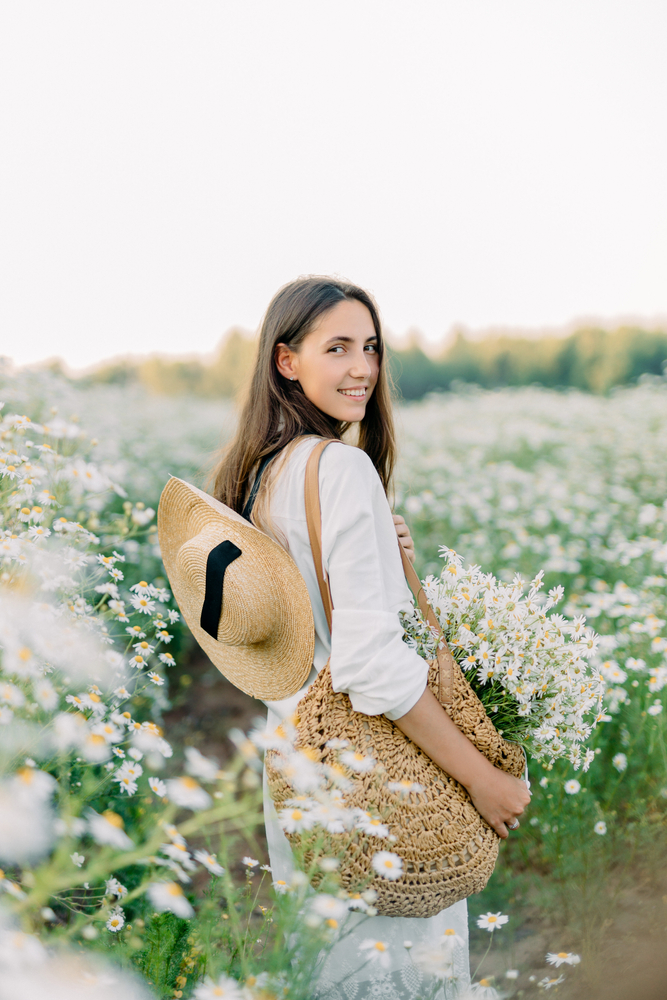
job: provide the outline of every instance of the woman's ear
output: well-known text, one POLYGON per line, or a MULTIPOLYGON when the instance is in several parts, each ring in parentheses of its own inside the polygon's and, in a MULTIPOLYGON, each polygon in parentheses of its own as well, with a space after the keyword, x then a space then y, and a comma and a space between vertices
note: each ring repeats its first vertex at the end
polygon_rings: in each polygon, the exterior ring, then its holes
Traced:
POLYGON ((279 373, 287 379, 292 381, 296 380, 296 353, 285 344, 279 343, 275 349, 275 362, 279 373))

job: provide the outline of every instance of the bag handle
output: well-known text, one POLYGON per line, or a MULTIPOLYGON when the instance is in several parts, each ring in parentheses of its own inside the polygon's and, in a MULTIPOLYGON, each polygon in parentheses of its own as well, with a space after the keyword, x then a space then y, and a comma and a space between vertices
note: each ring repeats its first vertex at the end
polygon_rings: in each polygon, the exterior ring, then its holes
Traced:
MULTIPOLYGON (((332 627, 332 617, 333 605, 328 578, 325 577, 323 567, 321 533, 321 510, 319 492, 319 462, 324 449, 335 439, 324 439, 313 448, 307 462, 305 475, 304 492, 306 518, 313 559, 320 593, 330 631, 332 627)), ((440 633, 440 644, 436 654, 439 666, 439 702, 444 705, 452 704, 453 690, 453 672, 458 666, 442 634, 442 630, 433 611, 426 598, 422 585, 399 540, 398 544, 405 576, 423 615, 431 626, 440 633)))

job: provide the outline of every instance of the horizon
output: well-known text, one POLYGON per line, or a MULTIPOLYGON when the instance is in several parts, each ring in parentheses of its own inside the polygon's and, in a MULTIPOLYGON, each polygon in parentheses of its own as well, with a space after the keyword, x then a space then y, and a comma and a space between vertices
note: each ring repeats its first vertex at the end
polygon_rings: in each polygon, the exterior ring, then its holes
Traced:
MULTIPOLYGON (((596 329, 609 333, 624 329, 634 329, 652 333, 667 332, 667 317, 642 318, 629 316, 612 318, 606 321, 596 317, 580 318, 562 326, 527 328, 493 327, 471 330, 461 324, 450 330, 438 341, 428 341, 421 330, 413 328, 398 336, 385 329, 383 333, 389 346, 398 352, 406 350, 415 343, 429 358, 436 359, 445 355, 460 333, 472 343, 481 343, 505 338, 515 340, 566 339, 579 331, 596 329)), ((16 364, 11 356, 0 353, 0 363, 7 362, 16 373, 26 370, 40 370, 56 366, 70 379, 84 378, 108 367, 125 363, 137 366, 153 358, 169 362, 195 362, 203 365, 212 364, 231 335, 237 334, 250 341, 255 340, 259 332, 232 325, 221 336, 210 351, 166 352, 157 350, 145 352, 128 352, 104 357, 78 369, 56 354, 22 364, 16 364)))

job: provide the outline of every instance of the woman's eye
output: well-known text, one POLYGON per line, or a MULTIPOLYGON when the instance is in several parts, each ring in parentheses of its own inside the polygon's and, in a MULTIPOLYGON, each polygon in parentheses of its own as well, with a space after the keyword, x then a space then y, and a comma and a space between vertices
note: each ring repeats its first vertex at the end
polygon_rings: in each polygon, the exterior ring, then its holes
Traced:
POLYGON ((328 352, 330 353, 337 352, 341 352, 345 349, 341 345, 337 345, 329 349, 331 350, 328 352))
POLYGON ((367 344, 365 348, 368 352, 373 353, 377 353, 377 345, 373 344, 367 344))

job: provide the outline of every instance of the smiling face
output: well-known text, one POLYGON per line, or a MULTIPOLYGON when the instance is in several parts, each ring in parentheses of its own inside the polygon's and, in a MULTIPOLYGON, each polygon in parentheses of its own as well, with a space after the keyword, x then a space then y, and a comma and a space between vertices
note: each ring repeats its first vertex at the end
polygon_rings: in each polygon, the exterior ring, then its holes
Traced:
POLYGON ((305 395, 320 410, 337 421, 354 423, 363 419, 366 407, 377 381, 380 363, 377 338, 371 315, 366 306, 356 300, 343 300, 326 312, 296 350, 284 344, 277 344, 275 358, 278 370, 285 379, 299 382, 305 395))

